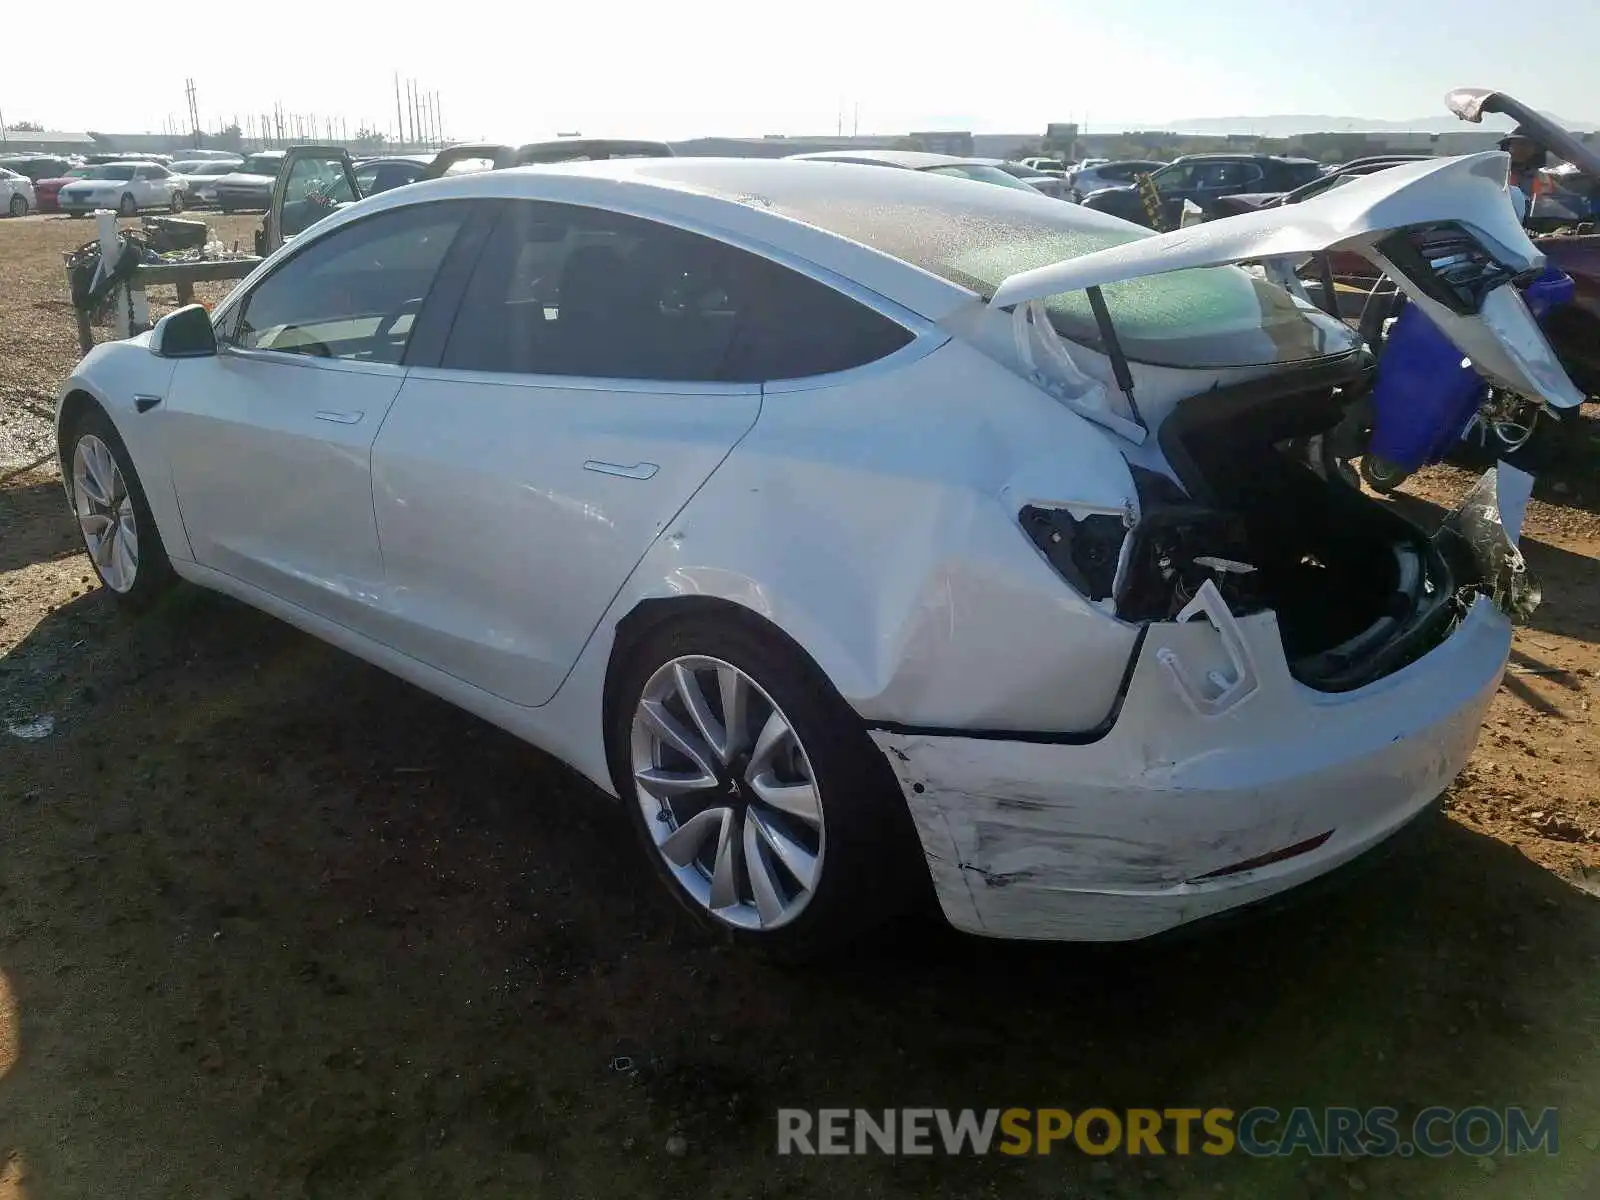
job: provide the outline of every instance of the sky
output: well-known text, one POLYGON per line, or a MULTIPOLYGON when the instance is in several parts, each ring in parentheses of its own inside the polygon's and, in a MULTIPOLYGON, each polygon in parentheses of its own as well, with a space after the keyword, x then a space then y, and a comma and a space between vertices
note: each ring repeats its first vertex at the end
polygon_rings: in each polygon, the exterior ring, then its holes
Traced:
POLYGON ((0 78, 0 115, 61 130, 154 131, 185 112, 184 79, 193 78, 205 128, 274 107, 394 131, 396 72, 439 94, 442 123, 449 138, 525 141, 562 132, 653 137, 827 133, 856 124, 863 134, 932 129, 1041 133, 1046 122, 1076 120, 1094 132, 1205 117, 1308 113, 1386 119, 1442 115, 1444 93, 1457 86, 1488 86, 1575 121, 1600 121, 1592 55, 1600 40, 1600 4, 1578 4, 1562 10, 1556 36, 1537 38, 1504 0, 1294 0, 1270 5, 1263 0, 920 0, 916 5, 823 0, 779 4, 769 0, 619 0, 527 5, 505 0, 387 0, 381 5, 207 5, 167 22, 149 8, 129 59, 125 5, 89 0, 75 4, 13 4, 4 17, 5 41, 14 46, 90 46, 85 34, 99 25, 115 28, 124 71, 64 68, 53 53, 7 54, 0 78))

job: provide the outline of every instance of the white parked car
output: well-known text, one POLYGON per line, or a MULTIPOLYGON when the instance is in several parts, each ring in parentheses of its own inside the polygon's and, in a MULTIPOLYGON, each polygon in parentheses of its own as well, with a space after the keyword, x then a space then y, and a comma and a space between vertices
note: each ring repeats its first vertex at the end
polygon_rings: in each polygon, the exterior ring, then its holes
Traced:
POLYGON ((172 163, 171 171, 179 177, 184 191, 185 201, 189 206, 217 204, 217 187, 221 178, 237 173, 240 165, 240 160, 201 160, 172 163))
POLYGON ((142 210, 157 208, 180 213, 184 207, 184 182, 161 164, 152 162, 129 161, 96 166, 92 177, 76 180, 59 189, 58 207, 76 218, 100 209, 111 209, 126 217, 133 216, 142 210))
POLYGON ((1229 262, 1340 247, 1377 258, 1471 355, 1521 391, 1570 404, 1559 366, 1510 285, 1463 300, 1424 258, 1383 259, 1390 234, 1448 219, 1471 231, 1496 282, 1538 260, 1506 200, 1503 154, 1398 166, 1301 204, 1163 236, 1038 195, 915 171, 789 161, 658 158, 464 174, 393 190, 333 213, 272 255, 209 315, 196 305, 166 316, 150 334, 93 349, 62 388, 57 427, 67 491, 96 571, 116 599, 137 610, 177 577, 242 599, 540 745, 618 797, 664 886, 708 925, 784 953, 834 945, 932 889, 953 925, 990 936, 1134 939, 1283 891, 1362 854, 1430 807, 1471 753, 1512 639, 1476 559, 1275 448, 1335 417, 1334 391, 1362 380, 1370 360, 1347 327, 1229 262))
POLYGON ((0 211, 10 216, 17 217, 23 216, 37 208, 35 192, 33 184, 28 177, 4 167, 0 167, 0 211))

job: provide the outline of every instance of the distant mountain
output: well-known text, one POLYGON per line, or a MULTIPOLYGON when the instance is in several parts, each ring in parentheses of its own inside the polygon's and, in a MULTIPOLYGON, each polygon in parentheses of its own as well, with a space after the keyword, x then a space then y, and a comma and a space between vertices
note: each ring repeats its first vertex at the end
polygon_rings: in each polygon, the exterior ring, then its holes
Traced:
MULTIPOLYGON (((1175 120, 1159 127, 1173 132, 1217 136, 1229 134, 1252 134, 1256 136, 1283 138, 1312 133, 1343 132, 1359 133, 1414 132, 1440 133, 1466 131, 1474 128, 1503 131, 1512 128, 1511 119, 1499 114, 1488 115, 1480 126, 1474 126, 1446 112, 1437 115, 1406 120, 1379 120, 1366 118, 1328 115, 1271 115, 1255 117, 1243 116, 1175 120)), ((1547 112, 1547 117, 1569 130, 1588 132, 1597 128, 1593 122, 1575 121, 1547 112)))

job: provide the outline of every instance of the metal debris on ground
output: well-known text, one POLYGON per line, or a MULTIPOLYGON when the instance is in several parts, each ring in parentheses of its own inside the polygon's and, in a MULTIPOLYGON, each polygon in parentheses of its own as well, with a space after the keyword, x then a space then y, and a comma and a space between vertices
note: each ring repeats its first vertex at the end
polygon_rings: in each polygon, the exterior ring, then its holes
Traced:
POLYGON ((27 721, 11 722, 6 725, 7 734, 20 739, 31 741, 41 740, 51 735, 56 727, 54 717, 46 714, 27 721))

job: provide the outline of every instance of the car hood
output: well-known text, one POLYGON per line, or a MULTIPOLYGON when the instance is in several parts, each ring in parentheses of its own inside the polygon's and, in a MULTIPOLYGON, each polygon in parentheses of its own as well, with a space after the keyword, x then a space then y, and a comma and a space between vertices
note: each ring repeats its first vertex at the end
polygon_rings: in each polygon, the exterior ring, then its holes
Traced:
POLYGON ((990 303, 996 307, 1018 306, 1059 294, 1183 269, 1305 257, 1326 251, 1351 250, 1376 263, 1459 348, 1485 377, 1516 392, 1568 409, 1584 399, 1566 374, 1515 287, 1508 282, 1490 292, 1477 312, 1461 313, 1433 297, 1438 289, 1411 267, 1398 266, 1377 248, 1390 234, 1413 227, 1451 222, 1467 230, 1483 251, 1508 270, 1519 274, 1542 267, 1546 258, 1524 233, 1507 193, 1508 155, 1497 151, 1444 159, 1419 160, 1363 177, 1296 205, 1276 206, 1129 242, 1013 275, 1000 283, 990 303))
POLYGON ((86 181, 71 177, 49 177, 34 181, 34 187, 52 187, 59 188, 86 181))
POLYGON ((219 185, 224 184, 253 188, 272 188, 276 176, 237 172, 218 177, 201 177, 205 178, 214 178, 219 185))
POLYGON ((69 187, 91 189, 107 189, 127 186, 134 181, 123 179, 113 179, 91 178, 89 179, 70 179, 65 181, 63 187, 69 187))

